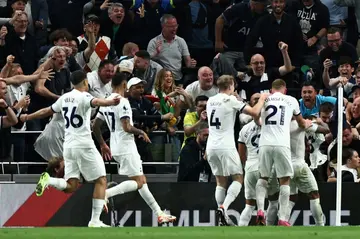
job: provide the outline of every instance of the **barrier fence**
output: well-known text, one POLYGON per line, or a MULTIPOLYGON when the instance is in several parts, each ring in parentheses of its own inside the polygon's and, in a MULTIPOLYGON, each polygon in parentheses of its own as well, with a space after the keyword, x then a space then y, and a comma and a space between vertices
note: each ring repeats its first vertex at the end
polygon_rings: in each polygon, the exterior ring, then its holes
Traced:
MULTIPOLYGON (((86 226, 91 216, 93 184, 83 184, 74 194, 66 194, 52 188, 45 191, 43 197, 37 197, 34 193, 35 184, 0 184, 0 208, 1 212, 0 221, 0 226, 6 227, 79 226, 86 226)), ((149 187, 160 206, 177 217, 177 221, 169 226, 216 226, 215 210, 217 206, 214 196, 215 183, 149 183, 149 187)), ((136 191, 114 197, 115 210, 108 214, 103 214, 101 218, 105 223, 120 226, 158 226, 156 217, 136 191)), ((360 185, 355 183, 343 183, 341 215, 342 225, 360 225, 360 208, 358 204, 358 198, 360 198, 360 185)), ((321 203, 325 218, 326 225, 335 225, 336 205, 336 184, 326 183, 318 185, 321 197, 321 203)), ((293 225, 300 225, 307 226, 314 225, 314 221, 311 215, 308 197, 300 194, 289 221, 293 225)), ((230 207, 229 214, 233 221, 237 224, 244 205, 243 189, 239 196, 230 207)), ((251 224, 256 219, 254 212, 251 224)))

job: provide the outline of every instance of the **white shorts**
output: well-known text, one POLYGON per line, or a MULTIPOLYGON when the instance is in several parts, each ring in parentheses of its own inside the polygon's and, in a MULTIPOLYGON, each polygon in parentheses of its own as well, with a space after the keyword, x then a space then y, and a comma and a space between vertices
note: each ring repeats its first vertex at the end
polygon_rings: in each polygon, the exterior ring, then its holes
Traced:
POLYGON ((67 180, 71 178, 76 178, 80 179, 80 173, 84 177, 86 181, 93 181, 103 176, 106 176, 106 171, 102 156, 94 146, 93 148, 64 148, 64 166, 65 166, 64 170, 65 172, 64 179, 67 180))
POLYGON ((259 170, 262 177, 270 177, 273 166, 274 167, 277 178, 288 177, 293 177, 293 169, 291 159, 291 153, 290 148, 281 146, 269 146, 265 145, 259 147, 259 159, 260 157, 259 170))
POLYGON ((215 176, 228 176, 240 174, 243 174, 242 164, 241 163, 239 155, 236 149, 224 150, 211 150, 211 149, 206 151, 207 157, 208 162, 211 168, 212 172, 215 176))
POLYGON ((251 199, 256 200, 256 184, 260 177, 260 174, 258 170, 255 171, 250 172, 246 172, 245 170, 244 182, 245 190, 244 188, 245 194, 245 199, 249 200, 251 199))
POLYGON ((119 164, 119 173, 120 175, 124 175, 130 177, 143 175, 142 161, 140 155, 137 153, 131 153, 133 154, 119 155, 113 156, 113 157, 119 164))
POLYGON ((301 192, 305 193, 309 193, 314 191, 318 191, 318 186, 315 178, 313 174, 307 164, 304 162, 305 163, 293 164, 294 172, 294 177, 291 179, 290 184, 290 191, 291 195, 294 195, 298 193, 298 188, 301 192))

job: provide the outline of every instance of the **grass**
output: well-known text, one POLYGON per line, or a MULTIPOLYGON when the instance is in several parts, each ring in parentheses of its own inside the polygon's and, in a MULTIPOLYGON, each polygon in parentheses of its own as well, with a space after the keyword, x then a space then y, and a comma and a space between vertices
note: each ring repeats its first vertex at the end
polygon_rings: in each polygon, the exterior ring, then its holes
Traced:
POLYGON ((346 227, 291 227, 287 228, 283 227, 157 227, 159 228, 145 227, 137 228, 133 227, 111 228, 77 228, 73 227, 49 228, 4 228, 0 229, 0 239, 12 238, 17 239, 55 239, 59 238, 70 239, 74 238, 93 239, 120 239, 129 238, 133 239, 140 238, 144 238, 148 239, 153 238, 168 238, 175 239, 179 238, 184 239, 194 238, 199 239, 203 238, 210 239, 229 237, 235 239, 239 238, 250 239, 260 238, 273 239, 305 239, 309 238, 324 239, 337 238, 335 239, 348 238, 360 238, 360 227, 346 227))

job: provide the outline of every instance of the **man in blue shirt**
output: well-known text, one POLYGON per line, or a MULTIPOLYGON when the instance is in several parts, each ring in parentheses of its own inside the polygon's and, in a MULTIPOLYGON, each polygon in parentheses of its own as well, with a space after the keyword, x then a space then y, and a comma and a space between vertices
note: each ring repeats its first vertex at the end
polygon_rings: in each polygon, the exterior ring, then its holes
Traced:
POLYGON ((300 110, 302 114, 303 118, 312 115, 317 115, 317 117, 319 113, 320 105, 326 102, 328 102, 334 105, 336 104, 336 98, 334 97, 328 96, 324 96, 317 94, 317 93, 314 86, 310 83, 309 82, 305 82, 302 87, 301 94, 302 99, 299 100, 300 104, 300 110))

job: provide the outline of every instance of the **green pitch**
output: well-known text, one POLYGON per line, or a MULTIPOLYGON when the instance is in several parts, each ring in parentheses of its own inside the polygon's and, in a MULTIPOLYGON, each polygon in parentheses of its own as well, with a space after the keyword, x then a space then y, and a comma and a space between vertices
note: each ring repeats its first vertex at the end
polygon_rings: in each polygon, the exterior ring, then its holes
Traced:
POLYGON ((257 238, 276 239, 327 239, 334 238, 339 239, 344 238, 351 239, 360 238, 360 227, 291 227, 287 228, 283 227, 164 227, 152 228, 148 227, 136 228, 125 227, 123 228, 31 228, 27 229, 17 228, 4 228, 0 229, 0 239, 6 239, 10 238, 17 239, 68 239, 123 239, 127 238, 135 239, 140 238, 147 239, 154 238, 159 239, 163 238, 180 239, 187 239, 191 238, 200 239, 202 238, 207 239, 217 239, 227 237, 232 238, 253 239, 257 238))

